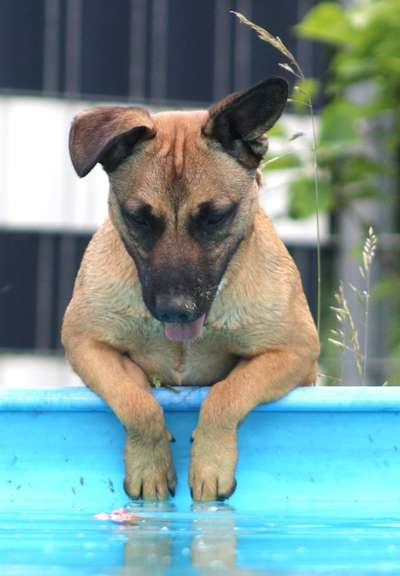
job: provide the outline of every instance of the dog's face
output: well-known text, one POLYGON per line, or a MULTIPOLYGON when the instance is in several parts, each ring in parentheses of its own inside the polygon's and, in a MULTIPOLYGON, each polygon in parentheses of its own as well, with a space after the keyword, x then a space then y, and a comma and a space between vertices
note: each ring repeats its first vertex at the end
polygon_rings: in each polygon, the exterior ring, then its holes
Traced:
POLYGON ((266 132, 280 116, 287 98, 287 83, 275 77, 244 93, 231 95, 208 111, 159 113, 151 116, 141 108, 98 107, 82 113, 74 120, 70 137, 71 158, 78 174, 84 177, 98 161, 102 163, 110 179, 110 215, 128 252, 135 262, 141 283, 144 302, 153 316, 164 324, 165 335, 172 340, 189 340, 199 336, 226 268, 241 242, 250 233, 257 202, 257 167, 267 147, 266 132))

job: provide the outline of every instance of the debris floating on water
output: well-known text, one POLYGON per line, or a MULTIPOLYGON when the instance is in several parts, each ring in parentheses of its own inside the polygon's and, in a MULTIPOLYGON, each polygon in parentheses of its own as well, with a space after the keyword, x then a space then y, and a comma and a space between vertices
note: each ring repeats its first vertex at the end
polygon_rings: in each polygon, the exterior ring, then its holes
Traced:
POLYGON ((95 519, 103 521, 111 521, 119 523, 129 522, 133 522, 139 519, 139 517, 133 513, 128 511, 123 508, 120 508, 110 513, 101 512, 93 516, 95 519))

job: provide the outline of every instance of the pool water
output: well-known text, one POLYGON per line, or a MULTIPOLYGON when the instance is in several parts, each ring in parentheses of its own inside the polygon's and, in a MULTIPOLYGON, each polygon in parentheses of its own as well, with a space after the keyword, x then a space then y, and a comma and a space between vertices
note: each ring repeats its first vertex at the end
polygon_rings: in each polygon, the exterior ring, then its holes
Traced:
POLYGON ((370 517, 363 515, 357 518, 298 513, 280 514, 240 514, 227 504, 194 504, 186 511, 177 511, 172 502, 161 504, 129 504, 127 509, 135 515, 134 521, 120 523, 98 520, 89 515, 24 513, 2 516, 0 522, 0 575, 5 576, 57 576, 82 575, 111 576, 161 574, 181 575, 198 574, 227 574, 240 575, 265 574, 269 576, 326 575, 348 574, 364 576, 400 574, 400 520, 396 518, 370 517))

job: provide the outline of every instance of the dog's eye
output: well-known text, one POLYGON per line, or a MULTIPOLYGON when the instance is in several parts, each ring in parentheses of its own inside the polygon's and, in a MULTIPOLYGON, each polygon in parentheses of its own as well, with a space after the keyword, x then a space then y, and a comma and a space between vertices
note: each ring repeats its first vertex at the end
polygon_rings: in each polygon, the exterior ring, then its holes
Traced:
POLYGON ((219 241, 225 236, 229 234, 230 226, 238 209, 238 203, 233 202, 227 207, 219 207, 215 205, 213 201, 208 201, 199 205, 196 214, 191 216, 189 220, 188 227, 189 233, 195 238, 200 241, 209 242, 219 241))
POLYGON ((215 212, 210 214, 204 219, 203 224, 207 225, 208 226, 214 226, 220 224, 225 221, 227 217, 227 213, 225 212, 215 212))
POLYGON ((146 231, 151 229, 157 220, 157 218, 151 213, 151 209, 147 206, 143 206, 135 210, 129 209, 122 206, 122 214, 127 224, 131 227, 138 230, 146 231))
POLYGON ((216 228, 222 225, 230 219, 236 212, 237 208, 237 204, 233 204, 226 209, 222 210, 209 210, 204 213, 199 215, 199 219, 202 226, 206 228, 211 229, 216 228))
POLYGON ((153 214, 150 206, 144 205, 134 210, 121 206, 121 210, 122 216, 125 222, 131 239, 136 242, 150 249, 159 239, 163 233, 165 228, 164 220, 160 217, 153 214))
POLYGON ((125 212, 124 214, 127 221, 134 226, 145 229, 149 228, 151 224, 150 222, 150 218, 146 215, 140 212, 125 212))

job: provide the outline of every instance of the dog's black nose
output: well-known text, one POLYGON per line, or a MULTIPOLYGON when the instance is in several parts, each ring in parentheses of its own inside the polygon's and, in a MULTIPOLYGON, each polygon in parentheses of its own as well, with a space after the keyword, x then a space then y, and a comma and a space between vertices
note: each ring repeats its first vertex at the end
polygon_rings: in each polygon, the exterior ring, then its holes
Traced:
POLYGON ((160 295, 156 297, 156 303, 155 310, 157 318, 162 322, 169 323, 190 323, 197 319, 198 315, 196 303, 192 297, 179 295, 169 296, 160 295))

